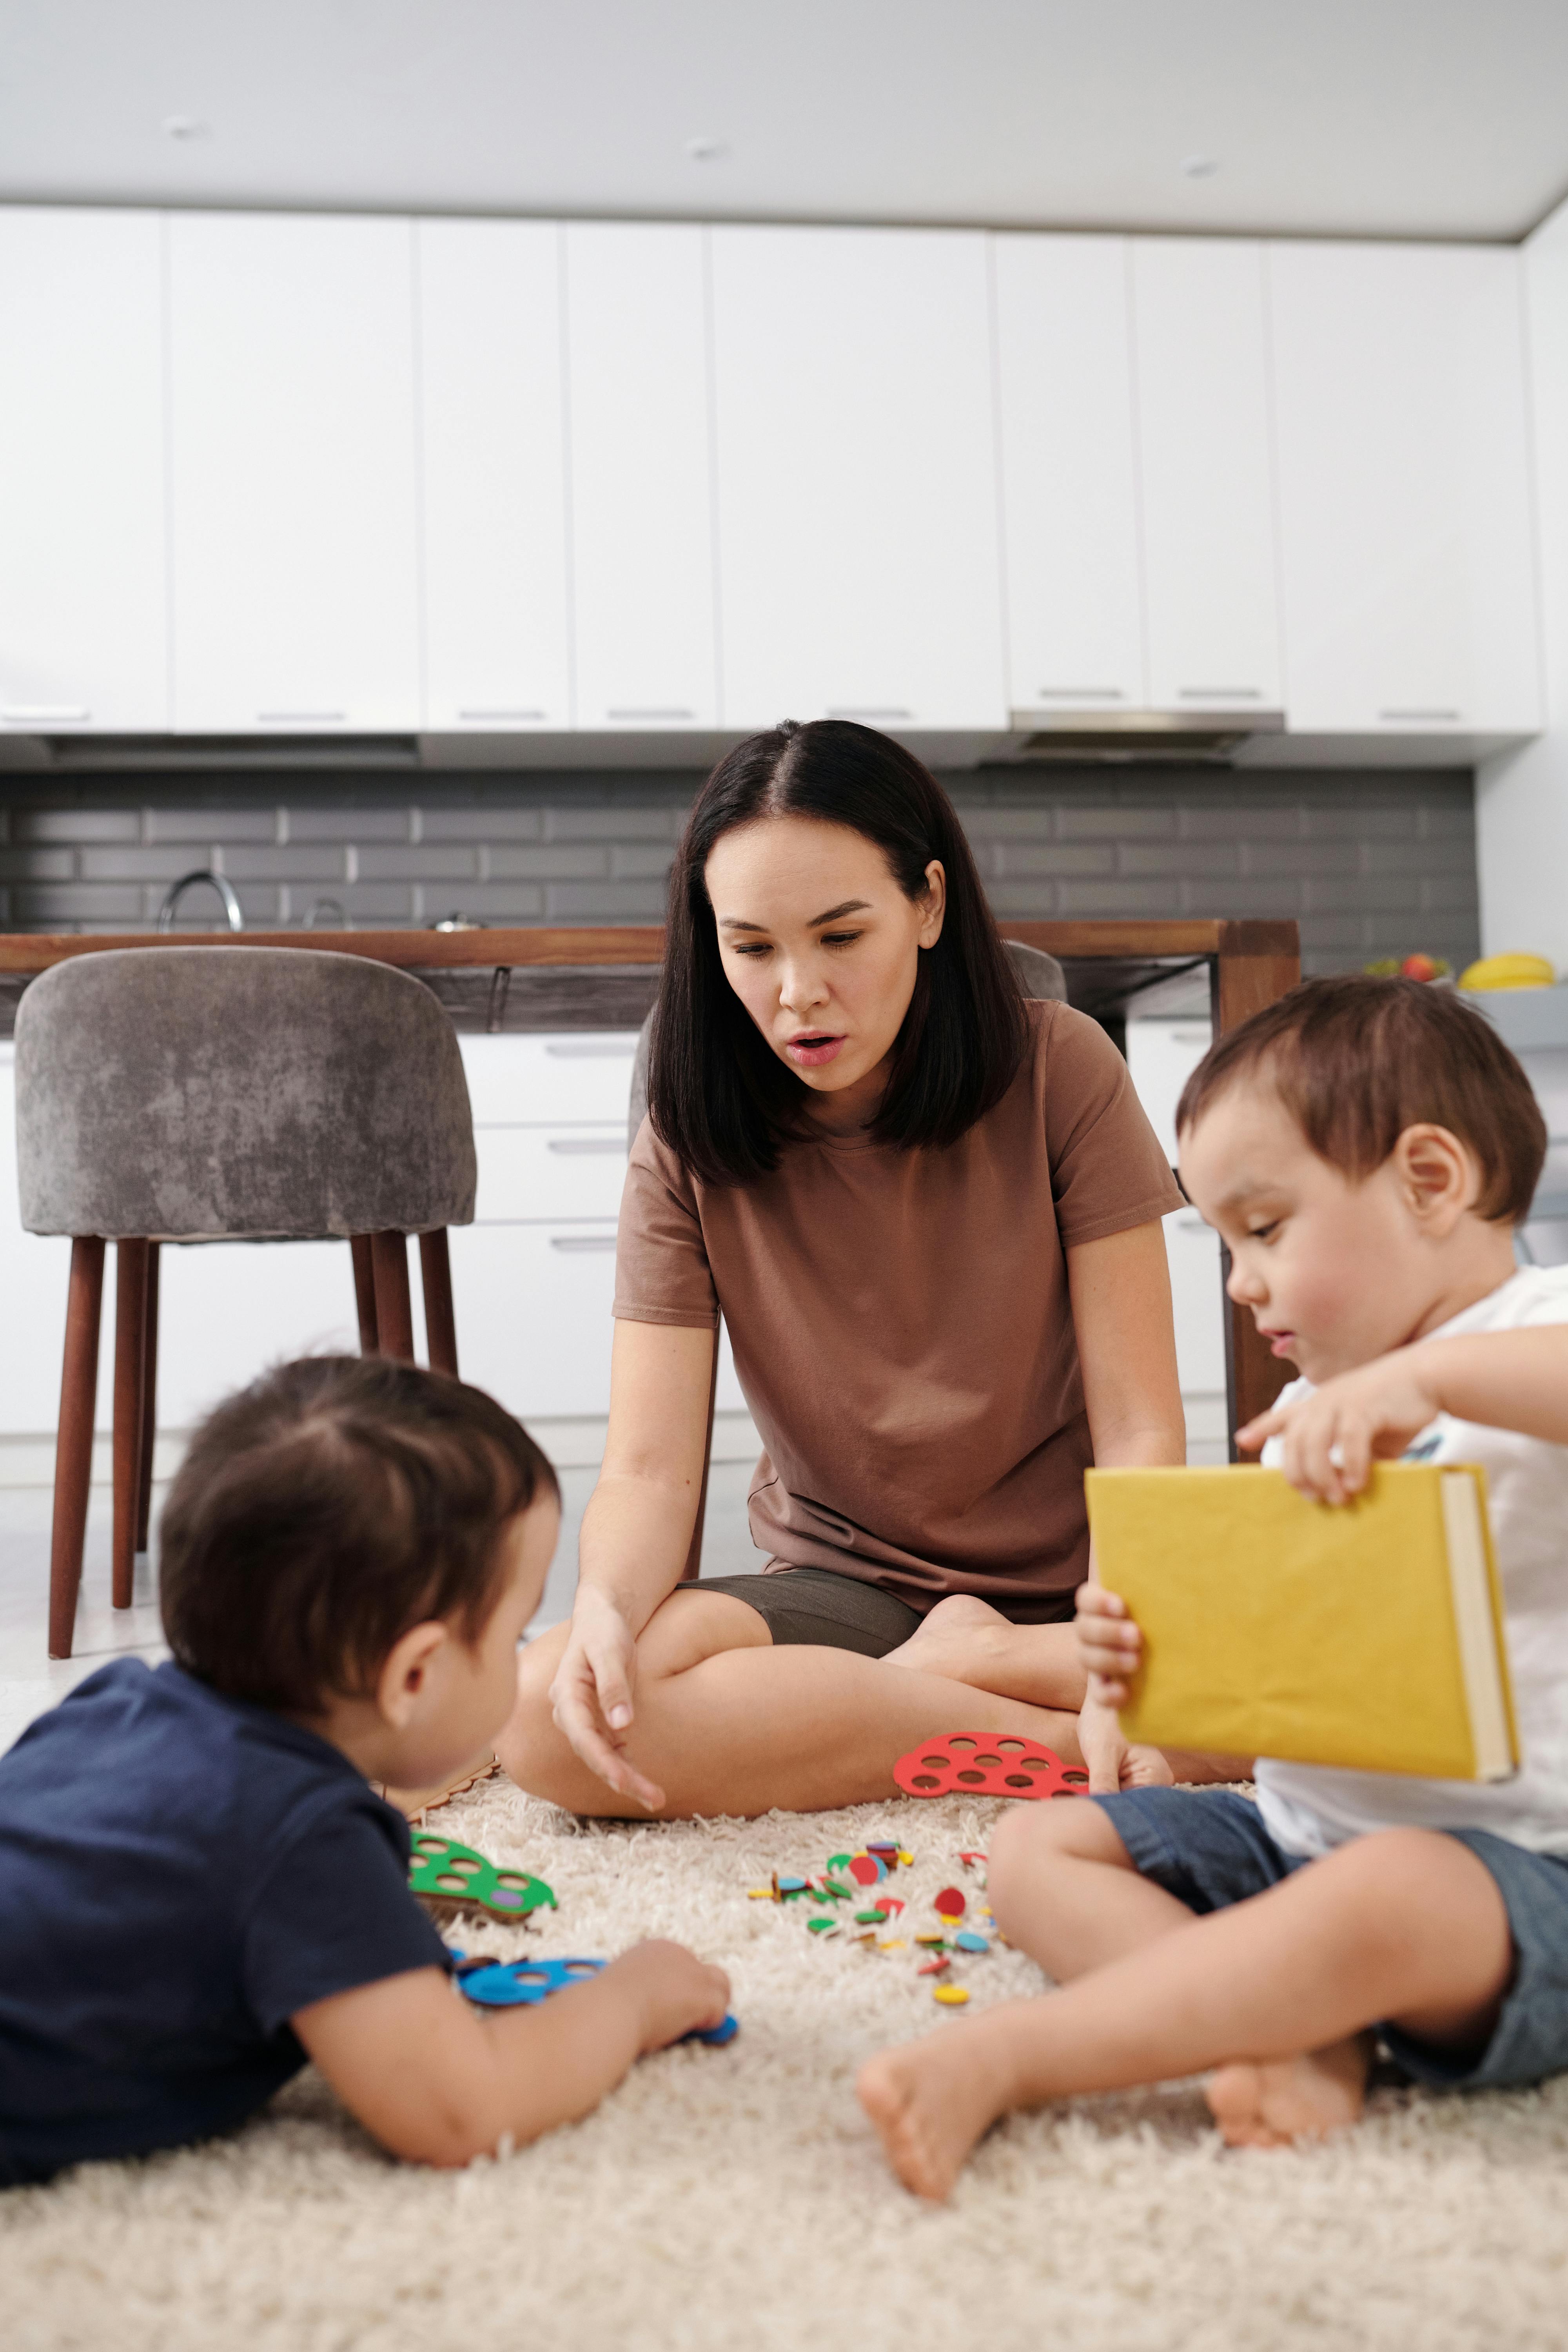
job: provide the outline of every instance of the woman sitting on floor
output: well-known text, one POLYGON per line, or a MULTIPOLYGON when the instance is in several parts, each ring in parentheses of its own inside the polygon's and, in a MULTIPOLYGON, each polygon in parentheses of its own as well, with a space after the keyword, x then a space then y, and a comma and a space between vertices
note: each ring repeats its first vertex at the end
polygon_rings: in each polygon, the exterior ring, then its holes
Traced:
MULTIPOLYGON (((1061 1003, 1023 1002, 953 808, 935 779, 905 750, 863 726, 826 720, 753 736, 721 761, 697 801, 674 865, 663 988, 652 1036, 648 1113, 631 1154, 619 1228, 611 1414, 603 1470, 584 1522, 574 1614, 523 1654, 518 1708, 499 1751, 521 1785, 581 1813, 680 1815, 837 1805, 891 1794, 893 1761, 920 1739, 963 1728, 1024 1733, 1077 1761, 1084 1683, 1070 1620, 1089 1555, 1082 1479, 1086 1465, 1181 1464, 1185 1445, 1161 1217, 1181 1200, 1119 1055, 1098 1024, 1061 1003), (741 1383, 766 1448, 749 1502, 763 1572, 681 1582, 702 1486, 716 1318, 723 1313, 741 1383)), ((1169 1778, 1149 1753, 1131 1769, 1169 1778)))

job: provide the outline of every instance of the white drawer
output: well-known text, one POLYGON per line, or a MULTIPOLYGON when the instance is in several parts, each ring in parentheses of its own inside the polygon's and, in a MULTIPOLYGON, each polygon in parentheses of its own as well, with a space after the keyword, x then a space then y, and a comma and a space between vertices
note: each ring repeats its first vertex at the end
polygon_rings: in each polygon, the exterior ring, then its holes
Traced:
POLYGON ((588 1125, 552 1128, 479 1128, 476 1132, 479 1180, 476 1219, 480 1223, 617 1218, 626 1166, 625 1121, 609 1128, 588 1125))
POLYGON ((1519 1055, 1552 1138, 1568 1137, 1568 1048, 1524 1048, 1519 1055))
POLYGON ((601 1416, 608 1412, 615 1261, 614 1229, 563 1225, 479 1225, 451 1230, 450 1247, 460 1372, 465 1379, 485 1389, 520 1417, 601 1416))
POLYGON ((1191 1208, 1172 1213, 1163 1221, 1171 1280, 1180 1386, 1184 1395, 1222 1392, 1226 1386, 1224 1315, 1218 1237, 1191 1208))
POLYGON ((465 1034, 459 1038, 476 1127, 584 1122, 626 1122, 637 1031, 515 1035, 465 1034))

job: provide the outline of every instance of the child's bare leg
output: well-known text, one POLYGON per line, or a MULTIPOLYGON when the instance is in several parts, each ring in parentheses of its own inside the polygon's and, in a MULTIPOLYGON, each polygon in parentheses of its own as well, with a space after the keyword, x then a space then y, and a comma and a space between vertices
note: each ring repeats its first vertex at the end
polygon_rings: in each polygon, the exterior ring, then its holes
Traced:
MULTIPOLYGON (((764 1619, 742 1601, 695 1588, 667 1600, 638 1638, 635 1727, 627 1749, 638 1768, 667 1792, 663 1819, 831 1807, 895 1796, 892 1763, 922 1739, 961 1730, 1016 1734, 1048 1745, 1070 1763, 1081 1763, 1075 1714, 1051 1712, 918 1671, 886 1672, 882 1662, 836 1648, 773 1643, 764 1619)), ((502 1765, 525 1790, 584 1814, 643 1818, 636 1801, 617 1795, 574 1753, 553 1723, 546 1693, 569 1632, 562 1625, 525 1646, 520 1656, 518 1708, 496 1742, 502 1765)))
POLYGON ((975 2139, 1005 2111, 1063 2096, 1152 2084, 1242 2061, 1256 2077, 1250 2129, 1245 2087, 1232 2075, 1228 2137, 1299 2137, 1354 2118, 1365 2074, 1344 2045, 1385 2019, 1431 2043, 1463 2050, 1483 2045, 1509 1982, 1513 1955, 1506 1911, 1495 1881, 1470 1849, 1437 1832, 1402 1829, 1363 1838, 1261 1895, 1144 1944, 1039 2000, 1009 2004, 868 2062, 857 2087, 900 2177, 921 2195, 945 2197, 975 2139))
POLYGON ((1018 1805, 1000 1818, 989 1834, 988 1893, 999 1927, 1008 1941, 1027 1952, 1060 1984, 1194 1922, 1194 1914, 1165 1889, 1138 1874, 1107 1811, 1096 1802, 1081 1800, 1018 1805))

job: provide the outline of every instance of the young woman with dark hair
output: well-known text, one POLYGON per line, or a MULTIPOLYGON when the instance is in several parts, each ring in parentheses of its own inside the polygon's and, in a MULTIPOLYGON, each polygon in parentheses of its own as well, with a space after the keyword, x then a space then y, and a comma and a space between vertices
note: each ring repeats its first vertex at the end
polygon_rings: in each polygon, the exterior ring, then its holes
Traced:
MULTIPOLYGON (((1077 1761, 1084 1688, 1070 1619, 1089 1561, 1081 1475, 1088 1464, 1178 1464, 1185 1454, 1161 1216, 1181 1201, 1116 1050, 1095 1024, 1062 1004, 1023 1002, 955 812, 936 780, 905 750, 864 726, 827 720, 753 736, 721 761, 699 796, 676 859, 646 1121, 632 1152, 619 1230, 610 1428, 602 1473, 584 1522, 574 1619, 527 1648, 501 1759, 522 1786, 584 1814, 734 1813, 839 1804, 892 1794, 891 1764, 921 1738, 964 1728, 1031 1736, 1077 1761), (714 1336, 721 1311, 765 1452, 749 1503, 763 1572, 681 1583, 703 1473, 714 1336)), ((1162 1759, 1125 1751, 1111 1717, 1083 1726, 1097 1778, 1170 1777, 1162 1759)))

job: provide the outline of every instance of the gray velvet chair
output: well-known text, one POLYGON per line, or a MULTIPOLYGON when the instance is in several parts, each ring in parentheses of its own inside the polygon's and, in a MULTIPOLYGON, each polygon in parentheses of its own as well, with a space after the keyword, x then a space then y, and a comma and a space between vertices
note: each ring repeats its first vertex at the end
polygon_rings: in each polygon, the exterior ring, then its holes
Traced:
POLYGON ((431 1366, 456 1373, 457 1349, 446 1227, 473 1220, 476 1167, 470 1109, 460 1053, 447 1014, 418 981, 356 954, 235 945, 86 952, 49 969, 25 992, 15 1029, 18 1163, 23 1227, 72 1238, 52 1540, 48 1654, 70 1654, 83 1549, 92 1447, 105 1241, 116 1243, 112 1595, 115 1607, 131 1605, 134 1555, 147 1541, 156 1395, 158 1257, 161 1244, 343 1238, 350 1241, 362 1350, 414 1360, 406 1234, 418 1234, 431 1366))
MULTIPOLYGON (((1068 1001, 1068 990, 1064 971, 1058 961, 1046 952, 1016 941, 1004 940, 1004 950, 1017 976, 1021 993, 1026 1001, 1068 1001)), ((689 1581, 700 1577, 716 1400, 719 1336, 716 1330, 710 1375, 706 1450, 693 1535, 681 1578, 689 1581)), ((629 1152, 647 1112, 648 1061, 653 1014, 651 1010, 641 1027, 634 1057, 628 1107, 627 1149, 629 1152)))

